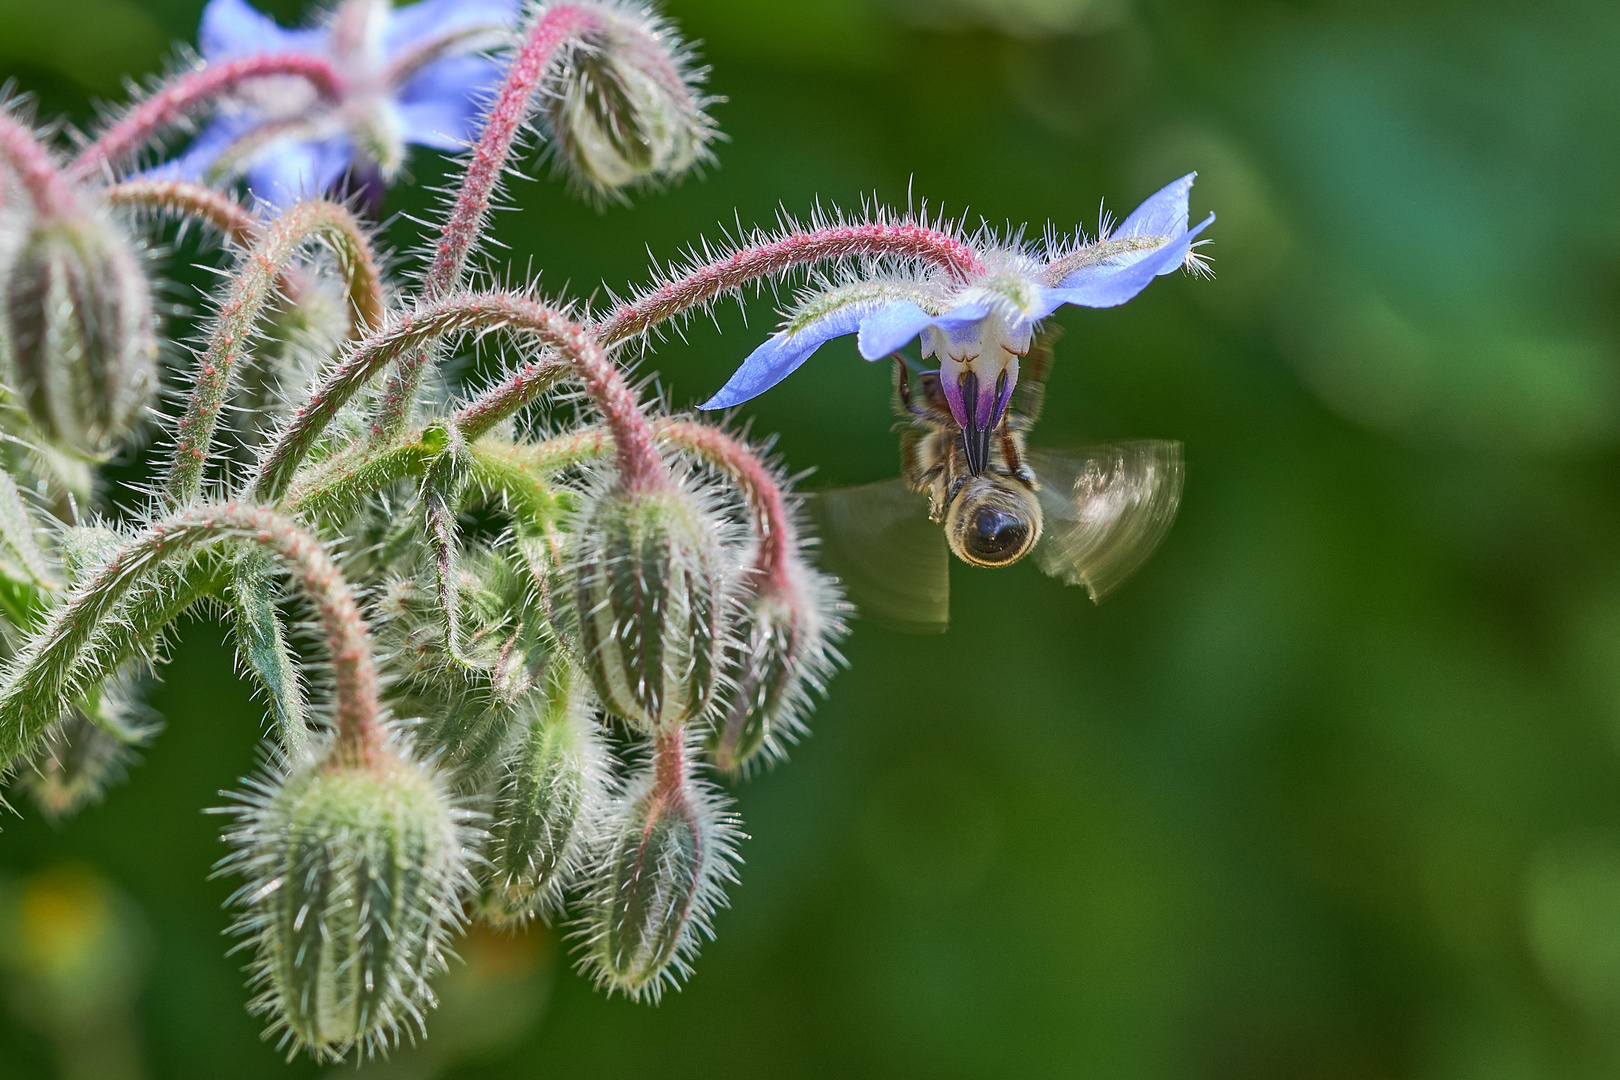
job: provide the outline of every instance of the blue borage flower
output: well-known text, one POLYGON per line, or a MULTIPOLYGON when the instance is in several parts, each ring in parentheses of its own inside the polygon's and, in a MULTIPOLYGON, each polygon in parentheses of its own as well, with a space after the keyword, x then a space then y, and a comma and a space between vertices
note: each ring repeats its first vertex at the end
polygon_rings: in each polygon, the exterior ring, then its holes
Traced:
POLYGON ((423 0, 395 10, 388 0, 344 0, 321 27, 287 30, 243 0, 208 0, 198 33, 203 59, 215 63, 256 55, 300 53, 327 58, 345 78, 339 101, 324 101, 298 80, 267 80, 225 103, 182 155, 152 171, 152 178, 228 183, 241 175, 254 196, 278 206, 336 189, 347 173, 358 186, 374 189, 392 180, 403 162, 407 143, 452 151, 462 149, 475 134, 485 95, 500 80, 501 64, 480 52, 504 43, 518 16, 522 0, 423 0))
POLYGON ((1035 327, 1064 304, 1101 308, 1121 305, 1141 292, 1154 278, 1185 266, 1203 269, 1194 240, 1214 219, 1213 213, 1195 228, 1188 229, 1188 196, 1196 174, 1188 174, 1149 198, 1112 231, 1105 224, 1097 240, 1057 247, 1041 259, 1016 246, 989 247, 980 253, 984 272, 959 279, 938 270, 894 271, 893 267, 871 266, 855 280, 829 284, 805 297, 780 331, 756 349, 703 409, 726 409, 750 400, 785 379, 829 339, 854 333, 861 357, 872 362, 889 356, 920 335, 923 358, 938 357, 941 380, 954 417, 965 433, 970 466, 981 469, 988 436, 1001 419, 1017 381, 1019 358, 1028 352, 1035 327))

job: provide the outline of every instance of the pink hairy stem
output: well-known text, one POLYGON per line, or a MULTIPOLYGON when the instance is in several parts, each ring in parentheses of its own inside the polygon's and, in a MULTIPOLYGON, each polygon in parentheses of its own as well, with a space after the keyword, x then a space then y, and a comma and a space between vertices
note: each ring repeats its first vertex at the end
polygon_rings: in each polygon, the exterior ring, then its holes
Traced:
POLYGON ((64 603, 53 611, 34 648, 11 675, 5 722, 0 723, 0 742, 14 753, 37 737, 38 731, 16 730, 18 707, 26 719, 28 702, 57 700, 68 686, 71 671, 100 623, 115 616, 121 599, 168 564, 205 545, 231 538, 257 543, 286 563, 317 610, 330 653, 333 675, 338 749, 361 762, 384 750, 384 734, 368 630, 340 570, 313 535, 268 508, 228 503, 191 506, 154 522, 149 528, 125 542, 96 574, 77 587, 64 603))
POLYGON ((357 324, 363 329, 382 324, 385 311, 379 272, 364 230, 345 207, 323 199, 297 203, 268 225, 253 247, 245 254, 227 296, 221 304, 200 362, 187 407, 177 426, 164 494, 167 504, 175 507, 195 498, 201 490, 219 416, 228 399, 236 363, 248 355, 260 316, 274 297, 278 281, 303 245, 316 238, 326 243, 336 254, 347 280, 349 301, 357 324))
MULTIPOLYGON (((296 470, 336 412, 379 371, 400 357, 428 347, 453 334, 501 332, 521 343, 553 348, 561 357, 557 362, 530 365, 538 374, 524 383, 528 400, 569 372, 579 378, 614 434, 618 464, 623 482, 630 491, 655 491, 667 484, 667 476, 655 446, 652 432, 621 372, 586 330, 561 311, 515 292, 452 295, 395 318, 390 325, 357 344, 294 416, 267 455, 253 488, 257 499, 272 502, 282 497, 296 470)), ((468 409, 487 419, 474 402, 468 409)))
POLYGON ((229 195, 198 184, 180 181, 127 180, 108 187, 102 194, 111 205, 151 211, 201 222, 211 227, 232 243, 242 247, 249 247, 256 240, 262 221, 229 195))
POLYGON ((654 424, 660 438, 681 446, 710 462, 737 483, 749 503, 754 521, 758 548, 755 554, 755 586, 762 592, 786 593, 790 588, 787 575, 796 537, 796 531, 788 511, 783 492, 773 472, 751 447, 720 429, 693 421, 671 419, 654 424))
POLYGON ((36 214, 42 217, 53 217, 70 212, 78 202, 73 188, 56 165, 49 150, 41 144, 32 130, 8 114, 0 113, 0 159, 11 166, 31 200, 36 214))
POLYGON ((918 225, 877 223, 834 227, 811 231, 796 231, 784 237, 739 250, 726 258, 715 260, 616 308, 596 325, 597 338, 607 347, 629 339, 727 292, 760 279, 779 275, 800 266, 835 259, 886 256, 921 260, 940 267, 960 278, 984 272, 983 263, 973 248, 948 233, 918 225))
POLYGON ((219 98, 252 81, 275 77, 303 78, 320 96, 335 102, 344 91, 344 78, 327 60, 306 54, 286 53, 252 56, 207 66, 185 73, 134 106, 80 153, 70 167, 70 175, 82 181, 104 170, 117 167, 168 128, 194 114, 216 105, 219 98))
MULTIPOLYGON (((598 25, 599 15, 580 5, 560 4, 544 8, 528 31, 523 45, 510 67, 489 111, 479 141, 473 148, 462 183, 437 242, 433 259, 423 281, 422 298, 435 302, 459 287, 469 256, 486 226, 493 194, 508 163, 516 139, 530 113, 536 92, 549 68, 573 40, 598 25)), ((394 437, 408 422, 428 359, 427 351, 417 351, 398 358, 373 417, 373 438, 380 442, 394 437)))
POLYGON ((653 796, 656 801, 669 805, 679 805, 683 803, 687 766, 687 758, 684 731, 681 725, 676 724, 659 731, 654 739, 654 779, 653 796))

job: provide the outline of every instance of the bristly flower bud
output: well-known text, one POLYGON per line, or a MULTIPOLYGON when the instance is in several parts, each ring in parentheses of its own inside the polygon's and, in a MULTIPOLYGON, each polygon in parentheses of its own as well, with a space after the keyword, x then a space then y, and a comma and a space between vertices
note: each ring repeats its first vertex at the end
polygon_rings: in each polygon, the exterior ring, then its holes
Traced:
MULTIPOLYGON (((691 776, 676 760, 673 764, 661 749, 644 773, 632 779, 616 806, 596 856, 598 875, 581 932, 586 950, 580 961, 601 987, 637 1000, 656 1000, 666 986, 673 987, 685 976, 702 937, 713 937, 710 921, 715 908, 724 904, 723 881, 734 880, 736 826, 716 790, 691 776)), ((673 756, 684 758, 684 747, 673 756)))
POLYGON ((716 136, 716 125, 703 109, 711 102, 699 90, 704 71, 693 67, 688 49, 680 43, 671 25, 648 8, 621 2, 592 5, 597 24, 584 34, 563 66, 543 109, 557 162, 584 188, 607 196, 632 186, 675 179, 709 157, 708 145, 716 136))
POLYGON ((225 836, 236 851, 221 863, 221 872, 240 872, 246 880, 233 899, 244 910, 234 930, 250 938, 254 951, 255 1011, 270 1014, 269 1029, 291 1053, 306 1048, 317 1059, 337 1059, 356 1046, 369 1054, 394 1042, 403 1027, 420 1031, 426 1010, 435 1003, 427 979, 443 967, 442 946, 459 919, 459 899, 470 879, 465 866, 470 831, 438 780, 419 764, 384 750, 361 762, 339 754, 257 782, 234 811, 238 820, 225 836))
POLYGON ((836 581, 814 569, 796 549, 776 582, 765 582, 745 598, 734 639, 726 650, 713 719, 705 744, 711 759, 721 771, 736 775, 760 759, 779 759, 802 732, 815 695, 821 693, 840 658, 836 644, 846 630, 837 613, 842 597, 836 581))
POLYGON ((86 806, 99 802, 107 788, 123 781, 139 747, 153 736, 157 728, 139 702, 134 680, 123 673, 95 687, 89 699, 77 706, 46 734, 33 767, 21 775, 19 785, 26 789, 43 816, 54 823, 67 820, 86 806))
POLYGON ((605 805, 610 774, 608 753, 594 717, 595 700, 581 672, 561 655, 552 661, 540 692, 529 695, 523 706, 523 736, 506 762, 491 808, 490 840, 485 852, 489 865, 478 874, 483 881, 480 909, 485 918, 496 924, 522 923, 537 914, 549 915, 560 909, 561 895, 581 867, 583 853, 605 805))
POLYGON ((4 322, 11 344, 14 383, 35 423, 50 440, 91 458, 106 453, 138 422, 155 386, 156 343, 151 287, 131 246, 112 223, 93 213, 35 219, 7 265, 0 291, 4 322))
POLYGON ((679 488, 635 495, 611 485, 586 496, 565 559, 561 622, 606 709, 649 733, 701 716, 713 700, 720 652, 730 625, 722 583, 728 557, 720 522, 691 490, 679 488))

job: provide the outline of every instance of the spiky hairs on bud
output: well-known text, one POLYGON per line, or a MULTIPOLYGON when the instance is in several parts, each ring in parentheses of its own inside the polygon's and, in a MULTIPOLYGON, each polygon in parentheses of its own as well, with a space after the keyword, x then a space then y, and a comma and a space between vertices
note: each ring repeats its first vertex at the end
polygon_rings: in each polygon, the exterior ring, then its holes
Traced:
POLYGON ((0 309, 11 344, 12 378, 32 418, 46 436, 60 445, 87 456, 103 455, 138 422, 154 388, 157 351, 151 290, 136 254, 114 224, 93 213, 36 218, 10 259, 0 289, 0 309))
POLYGON ((715 766, 730 774, 742 772, 761 759, 779 759, 804 730, 806 718, 841 658, 836 645, 847 629, 837 613, 843 598, 836 580, 816 570, 796 547, 775 581, 750 591, 742 601, 737 630, 726 652, 706 747, 715 766))
POLYGON ((499 924, 522 922, 537 914, 548 915, 560 909, 562 893, 581 868, 583 855, 606 804, 610 774, 608 753, 595 719, 596 703, 583 674, 564 656, 552 661, 541 688, 524 702, 524 736, 506 762, 491 808, 490 840, 484 852, 489 864, 478 873, 483 882, 480 910, 489 921, 499 924))
POLYGON ((243 909, 234 931, 246 937, 254 950, 253 983, 259 992, 251 1008, 270 1017, 268 1030, 290 1054, 306 1048, 318 1060, 338 1059, 356 1047, 369 1054, 394 1042, 403 1028, 421 1032, 425 1012, 435 1003, 427 979, 443 967, 443 947, 458 922, 460 899, 471 881, 466 866, 468 847, 476 838, 436 777, 421 764, 381 750, 364 763, 340 754, 257 780, 232 811, 238 819, 225 838, 236 850, 221 863, 221 872, 239 872, 246 880, 232 900, 243 909))
POLYGON ((673 180, 706 159, 718 129, 704 110, 711 101, 700 93, 704 71, 696 67, 669 22, 643 5, 609 2, 586 5, 594 16, 591 27, 579 38, 552 85, 542 107, 556 162, 581 188, 608 196, 635 185, 673 180))
MULTIPOLYGON (((580 931, 585 945, 580 962, 601 988, 639 1000, 654 1000, 685 976, 702 937, 712 938, 711 918, 716 908, 724 904, 723 882, 734 879, 736 824, 719 792, 658 753, 615 802, 594 860, 597 874, 580 931)), ((678 741, 682 736, 671 732, 665 739, 678 741)))
POLYGON ((126 670, 100 684, 91 699, 76 707, 45 735, 33 767, 20 775, 19 786, 25 788, 43 815, 53 822, 64 821, 88 805, 100 802, 107 788, 123 781, 137 755, 135 750, 149 740, 157 728, 139 702, 137 682, 126 670))
POLYGON ((612 483, 599 483, 584 496, 565 555, 560 615, 580 662, 607 710, 649 733, 701 716, 712 702, 721 650, 732 626, 724 583, 731 562, 722 522, 693 487, 676 485, 661 491, 632 493, 612 483))

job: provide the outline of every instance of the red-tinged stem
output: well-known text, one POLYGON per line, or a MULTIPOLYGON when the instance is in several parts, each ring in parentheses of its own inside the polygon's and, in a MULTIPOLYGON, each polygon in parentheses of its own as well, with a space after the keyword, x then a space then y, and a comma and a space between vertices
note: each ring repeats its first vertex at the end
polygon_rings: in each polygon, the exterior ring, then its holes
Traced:
POLYGON ((726 293, 760 279, 778 276, 802 265, 839 259, 884 256, 922 260, 964 278, 984 271, 983 263, 973 248, 948 233, 918 225, 877 223, 834 227, 806 232, 802 231, 740 250, 725 258, 715 260, 616 308, 596 325, 597 338, 608 347, 635 336, 726 293))
MULTIPOLYGON (((687 419, 655 419, 652 428, 658 440, 684 448, 711 463, 738 484, 749 504, 757 543, 753 572, 755 589, 783 594, 792 588, 787 573, 797 540, 797 530, 788 511, 786 497, 772 469, 746 443, 717 428, 687 419)), ((597 426, 559 435, 531 447, 515 447, 529 467, 547 472, 612 452, 613 446, 609 433, 597 426)))
POLYGON ((348 586, 334 562, 314 536, 267 508, 228 503, 193 506, 161 519, 122 545, 100 571, 73 591, 11 670, 0 703, 0 762, 8 763, 34 743, 45 726, 60 713, 45 705, 60 700, 77 661, 101 622, 114 616, 121 599, 153 574, 198 547, 230 538, 258 543, 286 563, 317 610, 332 657, 338 750, 361 763, 384 748, 384 736, 369 634, 348 586))
POLYGON ((311 55, 288 53, 250 56, 186 72, 133 107, 79 154, 69 170, 76 179, 86 179, 104 170, 114 168, 159 136, 164 130, 190 116, 216 105, 219 99, 247 83, 271 77, 294 77, 303 79, 319 94, 332 102, 340 98, 344 90, 344 78, 327 60, 311 55))
MULTIPOLYGON (((441 232, 421 290, 424 300, 435 301, 455 290, 461 281, 470 255, 487 223, 493 194, 508 163, 516 139, 530 113, 539 86, 549 68, 572 41, 598 24, 599 16, 584 6, 558 4, 544 7, 528 30, 523 46, 509 68, 487 116, 481 136, 472 151, 463 181, 441 232)), ((372 421, 375 440, 387 441, 407 424, 429 356, 424 350, 401 357, 390 376, 372 421)))
POLYGON ((668 804, 683 802, 686 776, 687 760, 684 729, 678 723, 660 731, 654 738, 654 778, 653 795, 654 801, 668 804))
POLYGON ((316 238, 331 246, 347 279, 349 298, 356 322, 365 329, 381 324, 385 310, 378 270, 365 232, 346 208, 323 199, 297 203, 273 221, 245 256, 212 329, 185 412, 178 425, 164 493, 168 506, 179 506, 199 495, 219 418, 228 398, 234 369, 251 348, 258 320, 276 293, 275 285, 301 247, 316 238))
POLYGON ((596 25, 599 16, 580 5, 560 4, 545 7, 530 28, 521 49, 509 68, 488 114, 478 142, 472 150, 465 175, 439 239, 422 288, 426 299, 437 299, 458 287, 469 255, 482 232, 489 213, 491 199, 510 158, 514 142, 530 112, 535 91, 553 61, 569 42, 596 25))
POLYGON ((108 187, 103 194, 110 205, 134 208, 201 222, 213 228, 227 240, 241 247, 249 247, 257 237, 262 221, 229 195, 198 184, 181 181, 128 180, 108 187))
POLYGON ((755 556, 755 587, 762 592, 784 593, 791 588, 787 575, 797 536, 782 489, 773 471, 750 446, 719 429, 690 420, 671 419, 655 423, 655 430, 660 438, 683 447, 710 462, 738 484, 748 501, 753 516, 758 547, 755 556))
POLYGON ((254 485, 255 498, 271 503, 281 498, 296 471, 334 415, 379 371, 396 359, 454 334, 500 332, 523 343, 551 348, 561 355, 559 362, 545 366, 552 386, 556 377, 571 372, 580 379, 614 434, 621 479, 630 491, 656 491, 668 482, 650 427, 622 374, 585 329, 560 311, 517 293, 496 292, 452 296, 419 308, 357 344, 294 416, 269 452, 254 485))
POLYGON ((523 363, 495 385, 487 389, 461 408, 454 416, 453 422, 467 440, 479 438, 495 426, 550 390, 561 373, 558 363, 543 360, 523 363))
POLYGON ((32 202, 35 213, 42 217, 51 217, 71 212, 77 201, 72 187, 57 166, 49 150, 41 144, 31 129, 7 114, 0 112, 0 159, 11 166, 32 202))

